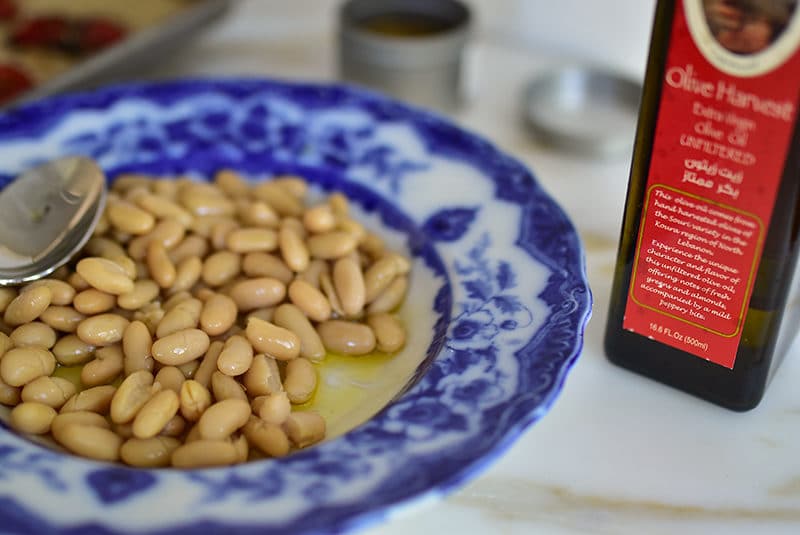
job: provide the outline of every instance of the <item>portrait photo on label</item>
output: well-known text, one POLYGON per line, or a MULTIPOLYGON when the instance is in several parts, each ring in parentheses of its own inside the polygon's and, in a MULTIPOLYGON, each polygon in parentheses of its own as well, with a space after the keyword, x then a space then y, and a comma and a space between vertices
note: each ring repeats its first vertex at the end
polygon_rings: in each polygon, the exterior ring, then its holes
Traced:
POLYGON ((788 59, 800 39, 800 21, 798 17, 797 0, 684 0, 688 26, 699 49, 708 60, 723 72, 740 76, 757 76, 775 69, 788 59))
POLYGON ((772 45, 787 27, 796 6, 796 0, 704 0, 704 10, 709 29, 721 46, 736 54, 751 54, 759 52, 772 45))

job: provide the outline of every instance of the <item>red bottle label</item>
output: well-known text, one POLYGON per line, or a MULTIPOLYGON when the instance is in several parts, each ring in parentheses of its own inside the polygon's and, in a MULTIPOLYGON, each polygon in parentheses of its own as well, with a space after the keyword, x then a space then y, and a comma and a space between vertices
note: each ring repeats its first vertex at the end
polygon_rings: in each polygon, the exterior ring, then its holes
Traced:
POLYGON ((800 18, 793 2, 756 2, 740 0, 686 0, 677 2, 662 84, 662 91, 641 222, 624 320, 624 328, 723 366, 733 368, 764 241, 794 128, 800 84, 800 18))

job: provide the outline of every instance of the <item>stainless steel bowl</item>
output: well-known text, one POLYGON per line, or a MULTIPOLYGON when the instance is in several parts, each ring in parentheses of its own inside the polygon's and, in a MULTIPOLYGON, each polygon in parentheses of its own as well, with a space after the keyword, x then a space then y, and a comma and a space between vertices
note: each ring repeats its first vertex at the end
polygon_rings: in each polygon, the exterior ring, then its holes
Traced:
POLYGON ((642 87, 638 82, 601 70, 576 66, 570 66, 551 71, 534 79, 526 88, 523 101, 526 124, 537 139, 548 145, 574 153, 590 156, 607 156, 629 154, 634 139, 642 87))

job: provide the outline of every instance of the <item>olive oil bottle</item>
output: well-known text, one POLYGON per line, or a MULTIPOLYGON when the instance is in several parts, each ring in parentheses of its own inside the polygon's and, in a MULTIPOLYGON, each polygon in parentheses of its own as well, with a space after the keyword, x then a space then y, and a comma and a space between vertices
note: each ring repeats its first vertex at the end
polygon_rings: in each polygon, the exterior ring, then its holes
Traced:
MULTIPOLYGON (((657 4, 605 338, 605 350, 611 362, 738 412, 751 409, 761 401, 767 382, 777 366, 776 347, 797 258, 800 223, 800 134, 796 125, 800 88, 800 12, 794 0, 660 0, 657 4)), ((783 325, 783 335, 796 333, 798 325, 783 325)))

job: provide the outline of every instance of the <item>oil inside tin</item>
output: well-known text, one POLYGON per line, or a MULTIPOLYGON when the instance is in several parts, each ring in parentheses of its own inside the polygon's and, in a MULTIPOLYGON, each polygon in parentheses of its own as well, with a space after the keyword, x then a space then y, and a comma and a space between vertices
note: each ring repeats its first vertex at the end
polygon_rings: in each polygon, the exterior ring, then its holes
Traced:
POLYGON ((443 32, 453 27, 452 23, 442 18, 423 13, 389 12, 369 16, 358 22, 360 27, 370 32, 392 37, 424 37, 443 32))

